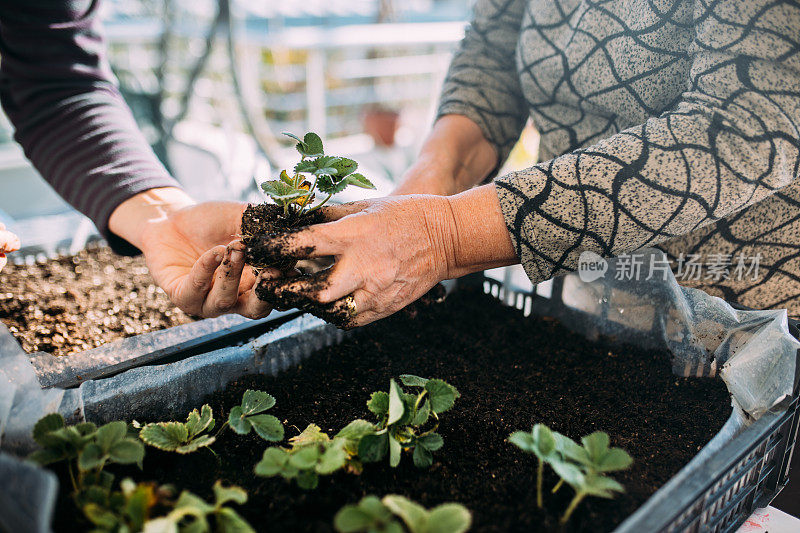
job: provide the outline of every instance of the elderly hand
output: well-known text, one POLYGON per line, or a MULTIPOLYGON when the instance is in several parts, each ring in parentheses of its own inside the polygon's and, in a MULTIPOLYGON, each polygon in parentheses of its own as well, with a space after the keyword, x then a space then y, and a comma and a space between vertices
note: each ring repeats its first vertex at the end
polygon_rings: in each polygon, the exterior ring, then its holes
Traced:
POLYGON ((6 265, 7 261, 5 254, 18 250, 20 246, 20 241, 16 235, 6 230, 5 226, 0 222, 0 271, 6 265))
MULTIPOLYGON (((195 205, 180 189, 154 189, 138 195, 121 204, 113 214, 109 222, 110 229, 142 250, 151 273, 159 286, 163 288, 175 305, 191 315, 213 317, 228 313, 237 313, 250 318, 260 318, 272 311, 270 306, 256 297, 253 290, 256 278, 252 270, 244 264, 244 246, 238 239, 241 216, 246 204, 231 202, 211 202, 195 205)), ((278 276, 279 272, 262 271, 262 277, 278 276)))
POLYGON ((297 259, 334 256, 336 261, 331 268, 313 275, 290 279, 267 280, 260 282, 259 293, 275 303, 290 302, 296 304, 328 304, 333 316, 356 312, 345 323, 336 324, 348 328, 360 326, 390 315, 418 299, 440 281, 483 269, 512 264, 518 261, 507 232, 493 184, 451 197, 421 195, 391 197, 331 207, 325 210, 326 218, 334 221, 307 227, 301 230, 273 237, 265 243, 275 251, 297 259), (347 296, 352 296, 356 309, 351 309, 347 296))

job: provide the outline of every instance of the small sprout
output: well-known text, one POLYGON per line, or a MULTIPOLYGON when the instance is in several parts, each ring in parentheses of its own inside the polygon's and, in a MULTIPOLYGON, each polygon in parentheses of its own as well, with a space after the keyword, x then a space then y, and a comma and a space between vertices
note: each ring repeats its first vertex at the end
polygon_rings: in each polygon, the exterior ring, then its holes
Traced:
POLYGON ((215 501, 213 505, 188 491, 183 491, 174 505, 173 510, 164 517, 149 521, 145 526, 144 531, 188 531, 200 533, 209 533, 213 531, 225 533, 251 533, 255 531, 246 520, 239 515, 233 508, 227 506, 228 502, 243 505, 247 500, 247 493, 241 488, 234 486, 224 487, 218 480, 213 487, 215 501), (212 519, 215 527, 211 527, 208 519, 212 519))
POLYGON ((255 473, 260 476, 271 477, 279 475, 287 480, 296 480, 299 487, 308 490, 316 488, 319 475, 329 475, 345 467, 355 472, 361 472, 361 465, 355 456, 358 449, 358 444, 363 436, 375 432, 374 426, 365 420, 356 420, 347 425, 332 439, 315 424, 311 424, 300 434, 290 439, 291 448, 271 447, 266 449, 261 460, 255 467, 255 473))
POLYGON ((196 408, 190 412, 185 423, 171 421, 146 424, 139 432, 140 439, 149 445, 165 451, 172 451, 182 454, 192 453, 203 447, 207 447, 214 443, 216 438, 204 432, 212 430, 215 425, 212 410, 208 404, 202 406, 200 413, 196 408))
POLYGON ((447 411, 453 407, 455 401, 460 395, 454 387, 441 380, 422 378, 410 375, 401 375, 400 379, 404 386, 419 389, 416 393, 406 393, 394 380, 390 380, 389 392, 374 392, 366 406, 379 420, 376 431, 363 437, 359 445, 358 456, 364 462, 381 461, 388 453, 390 466, 395 467, 399 464, 404 450, 413 450, 413 461, 418 468, 428 468, 433 462, 432 453, 440 449, 444 443, 442 437, 436 432, 439 422, 439 414, 447 411))
POLYGON ((126 477, 120 484, 120 491, 116 492, 107 491, 103 493, 95 492, 93 500, 84 502, 82 509, 84 515, 95 527, 95 531, 111 532, 130 531, 142 531, 150 522, 151 517, 157 508, 170 508, 173 504, 173 490, 167 486, 159 486, 154 483, 136 483, 126 477))
POLYGON ((35 441, 42 448, 30 454, 28 458, 43 466, 61 461, 75 459, 88 443, 94 439, 97 431, 95 424, 87 422, 67 427, 63 416, 57 413, 51 413, 39 420, 33 428, 33 437, 35 441))
POLYGON ((556 440, 551 430, 546 426, 542 424, 536 424, 533 428, 531 432, 526 432, 518 431, 511 434, 508 441, 524 451, 535 454, 538 460, 537 477, 537 505, 540 509, 543 508, 543 475, 545 462, 550 462, 557 459, 556 440))
POLYGON ((279 179, 266 181, 261 186, 265 193, 278 205, 283 207, 286 214, 293 213, 299 216, 315 210, 323 205, 333 196, 351 185, 367 189, 375 189, 374 185, 364 176, 355 172, 359 165, 352 159, 325 155, 321 138, 313 132, 308 132, 302 139, 290 133, 283 134, 296 141, 296 148, 302 159, 294 168, 291 176, 287 170, 280 171, 279 179), (328 196, 314 207, 310 207, 316 196, 316 190, 328 196))
POLYGON ((429 510, 403 496, 395 495, 387 495, 381 501, 375 496, 366 496, 356 505, 348 505, 339 510, 334 519, 334 527, 340 533, 402 533, 406 530, 410 533, 462 533, 468 530, 471 524, 471 514, 464 506, 456 503, 446 503, 429 510), (405 529, 395 517, 399 518, 405 525, 405 529))
POLYGON ((283 440, 284 436, 284 428, 279 419, 272 415, 261 414, 275 405, 275 398, 262 391, 248 390, 244 393, 241 405, 232 408, 228 419, 229 426, 238 434, 248 434, 252 428, 263 440, 275 442, 283 440))
POLYGON ((561 479, 552 491, 555 492, 565 483, 574 488, 575 494, 560 521, 562 525, 566 524, 576 508, 586 496, 593 496, 607 498, 614 498, 616 493, 624 492, 624 487, 614 479, 602 474, 629 468, 633 462, 631 456, 621 448, 611 448, 608 433, 596 432, 581 438, 582 446, 563 434, 551 430, 543 424, 536 424, 531 433, 515 432, 509 437, 509 441, 524 451, 535 454, 539 462, 537 474, 537 505, 542 509, 542 481, 544 464, 548 464, 561 479))

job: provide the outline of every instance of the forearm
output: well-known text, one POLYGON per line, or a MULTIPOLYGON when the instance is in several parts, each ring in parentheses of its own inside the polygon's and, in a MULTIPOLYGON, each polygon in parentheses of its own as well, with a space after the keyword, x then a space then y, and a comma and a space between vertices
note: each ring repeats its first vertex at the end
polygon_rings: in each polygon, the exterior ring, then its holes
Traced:
POLYGON ((451 279, 482 270, 515 264, 519 262, 510 237, 500 205, 494 184, 487 184, 445 199, 451 215, 448 234, 450 251, 446 254, 448 261, 447 278, 451 279))
POLYGON ((452 195, 466 190, 483 181, 497 165, 498 157, 496 150, 485 138, 480 127, 469 118, 459 115, 446 115, 437 120, 430 134, 423 145, 416 163, 407 171, 393 194, 421 194, 452 195))

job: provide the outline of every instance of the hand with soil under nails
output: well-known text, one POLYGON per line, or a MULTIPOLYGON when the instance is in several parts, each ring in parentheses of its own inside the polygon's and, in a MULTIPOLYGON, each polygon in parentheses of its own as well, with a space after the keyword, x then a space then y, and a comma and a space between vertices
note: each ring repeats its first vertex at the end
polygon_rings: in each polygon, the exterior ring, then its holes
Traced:
POLYGON ((5 226, 0 222, 0 271, 6 265, 7 261, 5 254, 18 250, 20 246, 20 241, 16 235, 6 230, 5 226))
MULTIPOLYGON (((112 214, 109 224, 111 231, 142 250, 151 273, 157 284, 164 289, 175 305, 192 316, 213 317, 228 313, 237 313, 250 318, 260 318, 269 314, 271 306, 257 298, 253 290, 257 280, 254 271, 245 264, 244 245, 238 239, 242 214, 247 205, 233 202, 209 202, 195 205, 187 195, 178 189, 167 188, 150 190, 133 197, 119 206, 112 214)), ((259 275, 263 278, 279 276, 280 272, 273 269, 263 269, 259 275)))
POLYGON ((328 207, 324 211, 327 222, 268 236, 260 243, 271 255, 300 259, 334 256, 335 265, 318 273, 287 279, 261 280, 256 287, 256 294, 277 308, 297 307, 309 311, 343 329, 361 326, 394 313, 422 297, 441 281, 485 269, 518 263, 492 183, 451 197, 424 195, 390 197, 328 207), (355 303, 355 315, 353 310, 349 295, 355 303))

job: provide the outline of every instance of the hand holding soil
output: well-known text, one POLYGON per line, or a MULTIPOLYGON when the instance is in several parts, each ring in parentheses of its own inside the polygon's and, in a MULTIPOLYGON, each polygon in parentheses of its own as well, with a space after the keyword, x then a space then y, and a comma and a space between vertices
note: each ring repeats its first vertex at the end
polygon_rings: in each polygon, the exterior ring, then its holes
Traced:
POLYGON ((6 230, 5 226, 0 222, 0 271, 6 265, 7 261, 5 254, 18 250, 20 246, 20 241, 16 235, 6 230))
MULTIPOLYGON (((250 267, 245 265, 244 245, 236 238, 240 231, 240 221, 245 205, 231 202, 211 202, 182 208, 168 214, 159 220, 149 223, 141 235, 140 244, 153 278, 167 293, 175 305, 191 315, 213 317, 228 313, 237 313, 250 318, 265 317, 271 310, 270 306, 256 297, 253 288, 256 282, 256 275, 250 267)), ((265 268, 260 275, 267 277, 277 275, 277 271, 265 268)))

